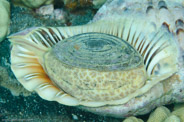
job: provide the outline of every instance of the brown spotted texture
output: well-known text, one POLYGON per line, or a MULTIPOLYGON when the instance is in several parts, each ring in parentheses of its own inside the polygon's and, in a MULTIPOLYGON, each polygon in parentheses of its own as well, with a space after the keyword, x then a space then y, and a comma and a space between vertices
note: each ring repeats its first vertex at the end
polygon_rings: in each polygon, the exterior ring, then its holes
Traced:
POLYGON ((69 94, 81 100, 88 100, 99 101, 114 100, 121 99, 125 97, 129 94, 134 92, 138 89, 142 87, 145 83, 147 79, 146 73, 145 69, 143 65, 134 69, 129 70, 111 71, 100 71, 75 67, 72 67, 62 63, 61 61, 57 60, 55 56, 51 53, 50 52, 45 55, 45 64, 46 70, 49 76, 58 86, 59 87, 69 94))

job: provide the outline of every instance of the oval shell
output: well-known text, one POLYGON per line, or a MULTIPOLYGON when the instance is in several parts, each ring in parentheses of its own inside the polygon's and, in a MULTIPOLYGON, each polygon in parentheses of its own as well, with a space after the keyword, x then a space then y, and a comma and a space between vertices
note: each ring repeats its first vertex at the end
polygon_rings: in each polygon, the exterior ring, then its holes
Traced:
POLYGON ((61 42, 57 43, 44 57, 44 62, 46 71, 49 76, 57 85, 67 93, 77 98, 82 100, 95 101, 104 101, 115 100, 120 99, 124 97, 128 94, 135 92, 135 90, 141 88, 145 83, 147 79, 147 75, 141 55, 129 44, 125 41, 117 37, 111 35, 100 33, 84 33, 67 38, 61 42))

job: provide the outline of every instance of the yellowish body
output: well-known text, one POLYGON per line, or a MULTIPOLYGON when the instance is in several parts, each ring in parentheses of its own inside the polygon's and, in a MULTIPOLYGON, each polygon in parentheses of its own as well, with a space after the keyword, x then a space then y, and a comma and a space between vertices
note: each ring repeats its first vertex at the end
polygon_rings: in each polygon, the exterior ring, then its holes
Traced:
POLYGON ((121 99, 130 94, 134 92, 145 84, 147 77, 145 69, 143 65, 139 67, 130 70, 110 71, 100 71, 69 66, 56 59, 52 53, 47 53, 45 57, 45 63, 46 71, 50 77, 57 85, 59 87, 69 94, 81 100, 98 101, 104 101, 121 99))

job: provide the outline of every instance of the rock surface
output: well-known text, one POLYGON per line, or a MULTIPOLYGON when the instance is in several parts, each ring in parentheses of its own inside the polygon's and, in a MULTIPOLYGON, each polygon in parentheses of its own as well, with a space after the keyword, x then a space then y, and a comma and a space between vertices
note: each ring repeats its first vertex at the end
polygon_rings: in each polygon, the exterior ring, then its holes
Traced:
MULTIPOLYGON (((184 104, 179 104, 180 107, 179 108, 174 107, 174 111, 171 112, 167 107, 162 106, 155 109, 150 115, 147 121, 148 122, 183 122, 184 120, 184 108, 183 106, 184 104)), ((123 122, 143 122, 143 120, 135 117, 130 117, 126 118, 123 122)))

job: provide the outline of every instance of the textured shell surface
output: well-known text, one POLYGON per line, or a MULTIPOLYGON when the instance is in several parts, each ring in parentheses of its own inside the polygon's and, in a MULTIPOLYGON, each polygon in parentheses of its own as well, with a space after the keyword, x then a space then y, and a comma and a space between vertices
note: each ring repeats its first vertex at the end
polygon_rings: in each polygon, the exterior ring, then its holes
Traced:
MULTIPOLYGON (((96 33, 92 32, 90 33, 86 33, 77 35, 67 38, 63 41, 58 43, 54 46, 52 50, 50 50, 48 54, 46 54, 44 59, 45 63, 46 71, 52 80, 61 88, 66 92, 73 96, 77 97, 78 99, 82 99, 100 101, 115 100, 124 97, 123 92, 117 92, 124 89, 126 85, 124 84, 131 84, 131 81, 124 79, 125 75, 130 74, 130 75, 137 74, 140 76, 140 83, 142 86, 146 78, 146 74, 143 68, 143 61, 141 55, 129 44, 125 41, 121 39, 114 36, 101 33, 96 33)), ((139 82, 139 77, 137 77, 137 82, 139 82)), ((131 80, 134 77, 129 76, 131 80)), ((140 87, 139 85, 135 87, 140 87)))
POLYGON ((176 94, 177 90, 183 89, 183 66, 182 61, 183 41, 182 37, 183 31, 183 5, 182 1, 149 1, 145 0, 141 1, 133 1, 109 0, 97 13, 93 20, 88 24, 80 26, 66 27, 39 27, 23 31, 10 36, 9 39, 13 46, 11 52, 11 68, 19 82, 29 91, 35 91, 44 99, 51 101, 56 101, 64 105, 77 106, 81 108, 96 113, 116 117, 124 117, 128 115, 136 115, 145 114, 155 107, 161 105, 173 102, 182 102, 181 96, 177 98, 176 94), (174 14, 173 12, 179 13, 174 14))
POLYGON ((79 34, 68 38, 61 42, 57 43, 52 52, 53 52, 60 61, 68 65, 91 69, 102 71, 117 70, 125 70, 131 69, 137 67, 141 64, 143 64, 143 61, 139 53, 128 43, 120 38, 114 37, 116 36, 109 35, 102 33, 86 33, 84 34, 79 34))

